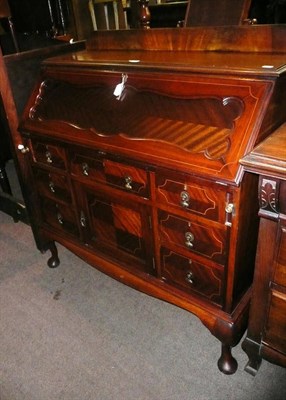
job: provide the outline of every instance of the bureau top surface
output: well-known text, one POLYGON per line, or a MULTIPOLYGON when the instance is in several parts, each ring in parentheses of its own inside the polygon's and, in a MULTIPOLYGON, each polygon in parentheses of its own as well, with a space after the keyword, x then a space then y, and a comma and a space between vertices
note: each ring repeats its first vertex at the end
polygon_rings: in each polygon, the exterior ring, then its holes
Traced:
POLYGON ((275 26, 249 26, 217 27, 173 28, 141 30, 95 31, 86 43, 86 51, 71 54, 48 60, 44 64, 49 65, 90 67, 146 69, 180 71, 197 71, 206 73, 276 75, 286 72, 286 26, 279 25, 275 26))
POLYGON ((286 71, 286 55, 276 54, 256 54, 224 52, 209 52, 167 51, 118 50, 86 50, 45 60, 44 66, 59 66, 87 68, 113 68, 141 70, 144 69, 185 72, 215 73, 226 74, 232 74, 268 76, 276 76, 286 71))

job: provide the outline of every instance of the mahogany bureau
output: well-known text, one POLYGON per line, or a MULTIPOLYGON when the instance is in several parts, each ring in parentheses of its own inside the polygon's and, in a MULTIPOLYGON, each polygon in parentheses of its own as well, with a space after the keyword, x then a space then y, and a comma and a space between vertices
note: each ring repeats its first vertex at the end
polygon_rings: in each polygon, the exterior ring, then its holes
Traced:
POLYGON ((219 369, 228 375, 235 372, 238 364, 231 354, 231 347, 237 345, 246 329, 254 265, 258 227, 257 175, 244 171, 238 161, 285 120, 286 90, 286 69, 285 44, 282 39, 286 27, 231 27, 110 31, 96 31, 88 42, 86 50, 47 60, 42 64, 42 76, 31 96, 24 113, 20 128, 23 141, 20 145, 20 151, 30 169, 30 178, 25 182, 27 199, 33 210, 31 219, 37 245, 41 252, 50 248, 52 255, 47 263, 51 268, 60 264, 55 243, 59 242, 95 267, 125 284, 194 313, 221 343, 222 353, 218 363, 219 369))
POLYGON ((259 193, 260 207, 259 212, 260 222, 258 246, 249 321, 247 335, 242 344, 243 348, 250 358, 245 370, 255 375, 263 358, 276 364, 286 367, 286 124, 282 124, 275 132, 241 160, 246 170, 259 174, 259 193))

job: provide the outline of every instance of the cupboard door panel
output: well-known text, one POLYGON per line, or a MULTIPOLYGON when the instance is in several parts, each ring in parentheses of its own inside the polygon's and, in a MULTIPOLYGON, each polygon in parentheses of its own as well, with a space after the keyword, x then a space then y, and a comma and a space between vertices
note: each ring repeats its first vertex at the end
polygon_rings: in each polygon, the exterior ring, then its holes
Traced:
POLYGON ((82 208, 82 212, 85 216, 85 220, 83 228, 85 241, 87 245, 104 253, 111 258, 119 259, 126 266, 130 265, 134 268, 138 268, 147 272, 152 272, 153 268, 152 243, 150 230, 149 209, 144 205, 138 204, 134 201, 123 200, 115 191, 112 195, 101 192, 82 185, 77 185, 79 195, 82 208))

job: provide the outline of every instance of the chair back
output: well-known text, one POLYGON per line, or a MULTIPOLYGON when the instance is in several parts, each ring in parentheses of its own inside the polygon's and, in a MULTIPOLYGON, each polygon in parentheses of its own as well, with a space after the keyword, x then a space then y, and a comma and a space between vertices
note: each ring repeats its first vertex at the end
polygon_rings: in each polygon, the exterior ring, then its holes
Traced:
POLYGON ((9 4, 8 1, 9 0, 0 0, 0 19, 7 19, 9 26, 10 31, 15 48, 15 50, 18 54, 19 50, 20 52, 18 42, 17 40, 13 22, 9 4))
POLYGON ((212 26, 235 25, 239 25, 245 22, 248 23, 247 19, 251 4, 251 0, 189 0, 184 21, 184 27, 201 26, 212 26))
POLYGON ((127 29, 128 27, 126 14, 123 9, 122 0, 89 0, 89 4, 88 2, 93 28, 95 30, 110 30, 127 29))

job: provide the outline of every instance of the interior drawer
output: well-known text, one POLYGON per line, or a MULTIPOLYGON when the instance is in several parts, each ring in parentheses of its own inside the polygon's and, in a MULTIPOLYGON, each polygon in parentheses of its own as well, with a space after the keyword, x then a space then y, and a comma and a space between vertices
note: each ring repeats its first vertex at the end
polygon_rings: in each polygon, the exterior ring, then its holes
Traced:
POLYGON ((32 151, 33 162, 52 167, 62 169, 62 170, 66 169, 66 162, 65 149, 59 146, 44 143, 33 139, 30 143, 30 147, 32 151))
POLYGON ((204 265, 189 258, 185 257, 165 248, 161 248, 161 276, 163 280, 185 291, 198 293, 212 301, 220 305, 222 304, 223 292, 223 268, 221 267, 215 268, 204 265))
POLYGON ((37 189, 41 195, 46 196, 56 201, 60 201, 69 204, 72 202, 72 198, 70 186, 67 176, 57 173, 44 170, 37 168, 33 168, 33 174, 37 185, 37 189))
POLYGON ((181 174, 166 174, 159 172, 156 175, 156 198, 161 204, 171 206, 219 222, 224 223, 225 219, 226 192, 224 187, 220 185, 214 185, 209 182, 203 181, 181 174))
POLYGON ((221 264, 225 264, 226 254, 226 241, 227 233, 225 227, 215 227, 199 223, 194 223, 189 220, 171 214, 161 210, 158 211, 160 239, 162 243, 166 243, 168 247, 171 245, 193 252, 197 253, 214 261, 221 264))

